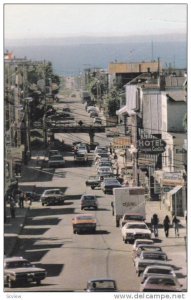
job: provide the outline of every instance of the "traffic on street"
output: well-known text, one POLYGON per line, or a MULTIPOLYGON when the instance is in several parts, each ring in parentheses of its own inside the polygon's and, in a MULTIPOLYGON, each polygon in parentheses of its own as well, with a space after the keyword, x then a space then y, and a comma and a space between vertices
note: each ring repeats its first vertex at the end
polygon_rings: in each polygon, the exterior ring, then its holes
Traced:
POLYGON ((175 238, 173 228, 170 229, 169 240, 165 237, 161 217, 159 221, 158 234, 154 236, 151 224, 151 218, 157 207, 162 217, 167 212, 159 207, 159 203, 144 202, 144 209, 135 211, 128 216, 127 211, 119 211, 117 197, 123 200, 124 188, 129 196, 125 195, 125 199, 130 199, 126 206, 139 198, 141 202, 136 202, 137 207, 142 206, 145 190, 136 187, 130 177, 128 186, 120 175, 123 161, 118 152, 110 148, 114 137, 106 136, 106 132, 95 132, 93 137, 94 147, 90 147, 92 138, 90 132, 73 132, 74 121, 79 126, 105 126, 105 120, 102 111, 93 105, 93 109, 87 109, 86 103, 82 103, 81 94, 76 85, 74 78, 68 77, 59 91, 60 99, 52 105, 58 111, 57 115, 67 109, 75 118, 67 119, 67 123, 60 118, 48 118, 49 128, 54 128, 52 136, 47 133, 47 149, 32 151, 31 159, 24 167, 23 172, 18 181, 19 189, 25 193, 24 208, 16 207, 16 215, 22 210, 26 209, 26 216, 24 224, 12 253, 11 263, 5 252, 5 291, 40 291, 91 292, 97 291, 116 292, 163 291, 184 292, 187 288, 187 276, 185 243, 186 227, 180 228, 180 237, 175 238), (31 263, 30 268, 26 264, 21 267, 18 266, 24 259, 31 263), (22 274, 26 273, 25 279, 18 280, 22 274), (35 272, 41 272, 41 277, 35 276, 35 272), (140 239, 140 244, 135 246, 135 242, 140 239), (71 93, 65 94, 66 89, 71 93), (64 131, 67 126, 70 130, 64 131))

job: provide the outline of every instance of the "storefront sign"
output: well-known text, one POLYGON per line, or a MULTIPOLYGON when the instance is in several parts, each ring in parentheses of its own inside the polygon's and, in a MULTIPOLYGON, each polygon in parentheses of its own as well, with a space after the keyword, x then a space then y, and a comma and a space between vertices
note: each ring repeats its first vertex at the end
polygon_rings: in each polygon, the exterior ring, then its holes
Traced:
POLYGON ((166 186, 171 186, 184 185, 184 181, 182 173, 176 172, 165 172, 163 175, 162 184, 166 186))
POLYGON ((147 138, 145 139, 141 139, 137 141, 137 147, 139 152, 147 154, 159 154, 165 152, 166 142, 161 139, 157 139, 147 138))

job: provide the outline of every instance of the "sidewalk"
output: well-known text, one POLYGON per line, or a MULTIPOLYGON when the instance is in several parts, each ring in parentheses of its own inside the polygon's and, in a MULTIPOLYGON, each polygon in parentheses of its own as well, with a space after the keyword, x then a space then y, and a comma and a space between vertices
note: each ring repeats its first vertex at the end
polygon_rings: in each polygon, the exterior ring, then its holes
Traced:
MULTIPOLYGON (((154 213, 158 214, 159 220, 159 235, 156 239, 152 236, 156 243, 160 243, 159 244, 167 254, 171 264, 176 266, 179 270, 177 271, 177 275, 181 284, 183 284, 183 289, 187 289, 187 276, 188 272, 187 265, 187 247, 186 243, 187 237, 187 226, 186 221, 184 217, 177 217, 180 221, 179 232, 180 237, 175 237, 175 231, 171 224, 169 231, 169 236, 170 237, 166 238, 163 227, 163 221, 166 215, 168 215, 172 225, 172 217, 170 212, 162 202, 163 201, 158 201, 146 200, 146 223, 150 226, 151 219, 154 213)), ((116 150, 118 158, 119 174, 121 173, 121 169, 124 168, 124 164, 123 157, 119 155, 120 150, 116 150)), ((124 178, 128 180, 130 187, 132 183, 131 176, 125 175, 124 178)))
POLYGON ((26 208, 22 208, 16 207, 15 212, 16 217, 13 220, 10 215, 9 205, 7 205, 6 209, 6 213, 7 219, 5 224, 4 225, 4 254, 7 256, 11 256, 17 243, 19 236, 20 233, 25 223, 25 221, 29 207, 29 206, 24 207, 26 208))

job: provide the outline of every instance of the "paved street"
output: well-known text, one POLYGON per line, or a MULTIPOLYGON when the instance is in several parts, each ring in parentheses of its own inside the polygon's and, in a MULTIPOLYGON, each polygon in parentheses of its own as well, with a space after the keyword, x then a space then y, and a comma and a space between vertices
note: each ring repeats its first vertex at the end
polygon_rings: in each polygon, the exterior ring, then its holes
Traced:
MULTIPOLYGON (((111 211, 111 207, 112 195, 106 195, 100 190, 92 190, 85 185, 85 180, 92 174, 96 174, 95 168, 92 161, 86 166, 76 165, 73 158, 72 152, 66 151, 63 153, 66 161, 66 167, 57 169, 42 168, 36 163, 38 155, 43 157, 44 153, 39 151, 32 152, 32 158, 28 165, 24 167, 22 178, 20 180, 20 185, 26 189, 32 186, 36 185, 36 189, 40 194, 45 189, 53 187, 61 188, 65 193, 65 205, 43 207, 40 202, 34 202, 30 208, 25 210, 27 216, 25 220, 25 224, 19 235, 18 241, 12 254, 17 255, 22 255, 38 266, 44 267, 48 273, 47 278, 43 281, 41 286, 33 285, 11 289, 15 291, 83 291, 86 286, 87 280, 97 277, 110 277, 116 280, 120 291, 139 291, 140 281, 142 280, 136 275, 131 255, 132 253, 132 245, 124 244, 122 240, 120 229, 115 227, 115 223, 111 211), (84 193, 91 193, 97 196, 99 203, 99 209, 92 212, 96 217, 98 224, 96 234, 73 234, 71 221, 74 214, 81 213, 80 206, 80 196, 84 193)), ((160 244, 169 257, 170 262, 178 267, 177 274, 185 289, 187 285, 186 253, 184 236, 186 235, 186 228, 185 221, 181 219, 180 237, 175 239, 173 228, 170 231, 170 235, 168 239, 164 236, 163 228, 159 228, 159 237, 155 242, 160 244)), ((162 204, 152 201, 148 201, 146 206, 147 216, 147 222, 150 223, 151 216, 154 212, 158 213, 161 223, 164 217, 168 213, 162 204)), ((59 133, 54 136, 60 140, 64 139, 65 144, 72 144, 73 141, 80 140, 89 142, 89 135, 84 133, 72 134, 63 134, 59 133)), ((79 100, 73 100, 72 107, 83 120, 88 120, 88 116, 79 100)), ((106 138, 104 133, 96 134, 95 140, 101 144, 109 144, 110 140, 106 138)), ((5 225, 5 239, 7 234, 7 242, 8 240, 8 225, 5 225)), ((21 212, 18 207, 17 221, 21 212)), ((8 223, 11 222, 8 215, 8 223)), ((7 287, 6 291, 10 291, 7 287)))

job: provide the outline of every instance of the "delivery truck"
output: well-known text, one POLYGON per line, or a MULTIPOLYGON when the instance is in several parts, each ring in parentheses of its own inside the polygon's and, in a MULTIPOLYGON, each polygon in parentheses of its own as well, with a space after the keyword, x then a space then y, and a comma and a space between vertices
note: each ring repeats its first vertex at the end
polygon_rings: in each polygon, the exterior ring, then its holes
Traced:
POLYGON ((142 187, 138 187, 134 186, 136 187, 127 187, 117 188, 113 189, 114 199, 115 200, 111 203, 112 207, 112 212, 115 218, 116 226, 117 227, 119 227, 121 218, 126 214, 130 214, 134 215, 138 214, 144 217, 142 218, 146 220, 145 205, 145 189, 142 187))

